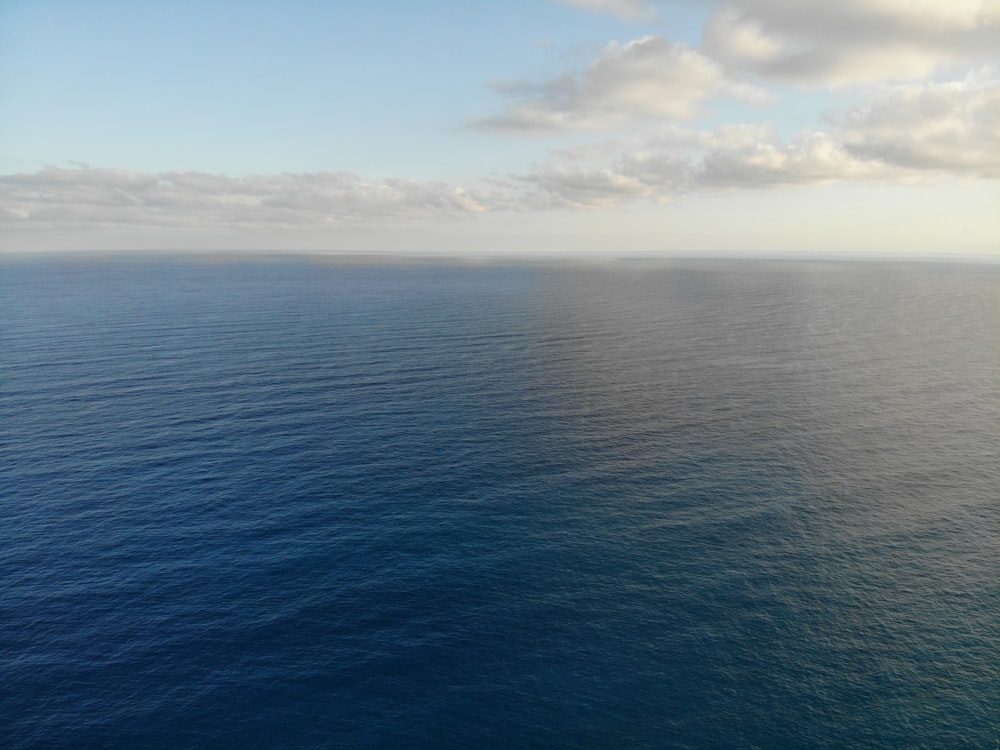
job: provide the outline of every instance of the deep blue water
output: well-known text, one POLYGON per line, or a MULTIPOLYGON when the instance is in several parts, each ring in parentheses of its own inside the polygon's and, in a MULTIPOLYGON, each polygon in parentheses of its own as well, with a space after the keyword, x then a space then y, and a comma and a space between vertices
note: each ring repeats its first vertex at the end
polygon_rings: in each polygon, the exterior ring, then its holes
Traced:
POLYGON ((296 260, 32 259, 0 262, 0 748, 1000 748, 1000 268, 986 266, 719 262, 567 266, 353 265, 296 260))

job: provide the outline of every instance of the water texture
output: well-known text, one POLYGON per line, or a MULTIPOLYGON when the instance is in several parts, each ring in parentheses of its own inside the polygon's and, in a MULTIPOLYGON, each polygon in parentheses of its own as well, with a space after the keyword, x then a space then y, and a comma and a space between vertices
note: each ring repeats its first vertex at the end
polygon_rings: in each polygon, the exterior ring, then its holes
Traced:
POLYGON ((1000 744, 1000 268, 927 264, 690 262, 560 266, 367 265, 299 259, 240 261, 34 258, 0 262, 0 748, 997 748, 1000 744))

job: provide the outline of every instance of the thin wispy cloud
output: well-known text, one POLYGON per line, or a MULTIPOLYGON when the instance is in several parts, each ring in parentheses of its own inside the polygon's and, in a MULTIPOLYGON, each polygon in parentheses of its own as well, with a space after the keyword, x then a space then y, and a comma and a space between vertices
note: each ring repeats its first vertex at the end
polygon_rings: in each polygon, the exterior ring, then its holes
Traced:
POLYGON ((84 225, 270 227, 276 228, 435 217, 445 218, 471 215, 503 207, 504 196, 496 192, 474 191, 443 183, 404 179, 367 181, 348 173, 321 172, 301 174, 259 175, 241 178, 195 172, 171 172, 151 174, 119 169, 49 167, 36 172, 0 175, 0 199, 5 207, 2 217, 9 226, 65 226, 84 225))

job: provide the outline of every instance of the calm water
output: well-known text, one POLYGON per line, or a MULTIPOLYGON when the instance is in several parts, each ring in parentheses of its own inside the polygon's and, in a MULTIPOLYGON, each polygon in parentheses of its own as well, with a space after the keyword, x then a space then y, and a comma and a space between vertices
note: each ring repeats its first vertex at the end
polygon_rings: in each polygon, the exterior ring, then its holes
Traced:
POLYGON ((334 265, 300 260, 212 263, 178 259, 83 261, 5 260, 0 272, 0 747, 18 748, 1000 748, 1000 267, 787 263, 625 263, 600 267, 334 265))

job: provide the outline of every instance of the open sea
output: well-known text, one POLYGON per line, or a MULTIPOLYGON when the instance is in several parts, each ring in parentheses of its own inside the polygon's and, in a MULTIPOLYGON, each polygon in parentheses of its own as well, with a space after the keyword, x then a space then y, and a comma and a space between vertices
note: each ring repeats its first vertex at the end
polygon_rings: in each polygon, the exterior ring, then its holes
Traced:
POLYGON ((1000 266, 858 262, 640 261, 585 265, 346 262, 328 258, 77 257, 0 260, 0 749, 347 748, 1000 748, 1000 266))

